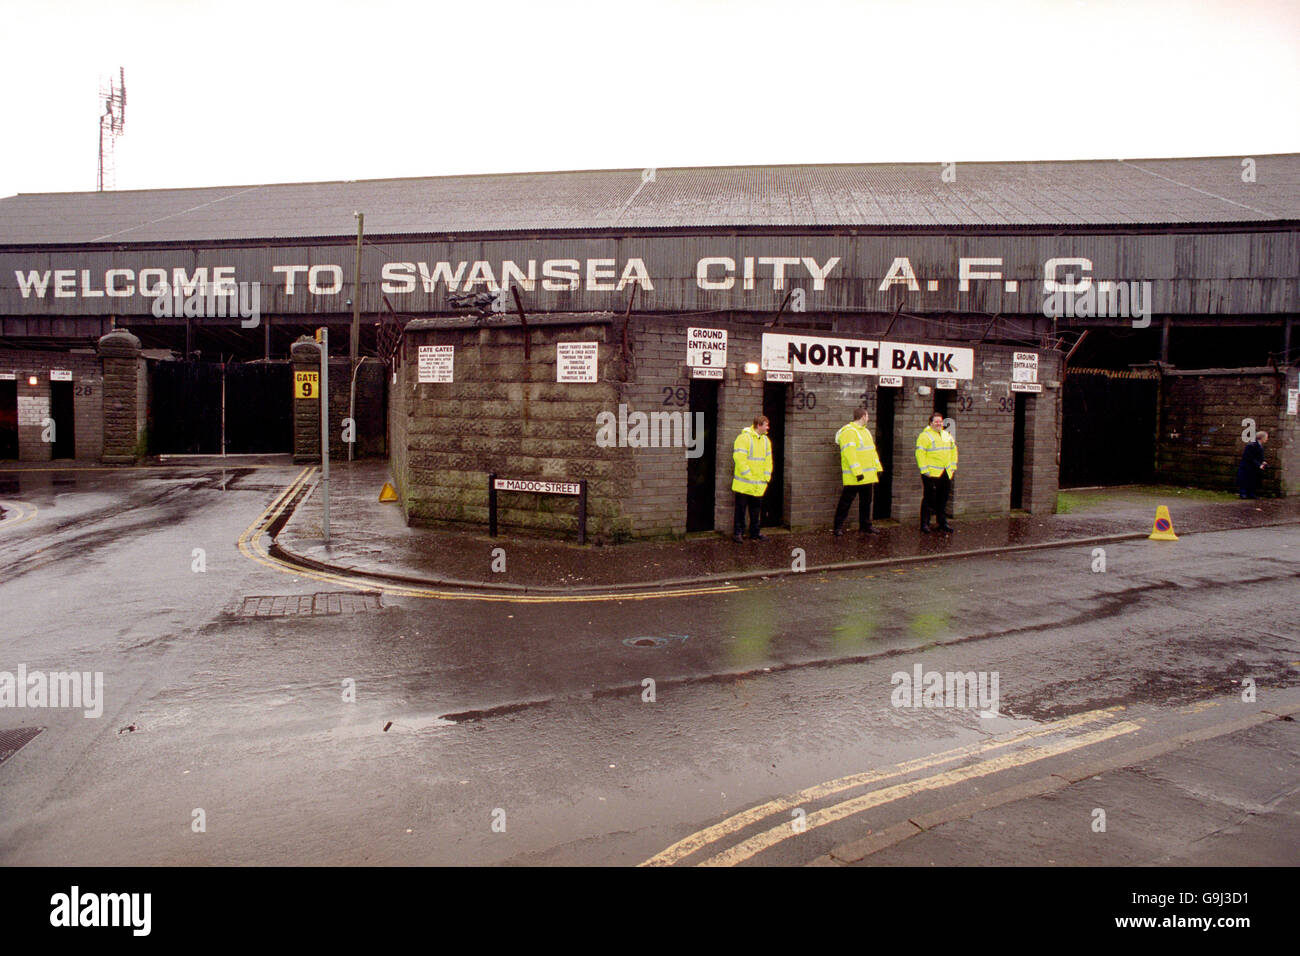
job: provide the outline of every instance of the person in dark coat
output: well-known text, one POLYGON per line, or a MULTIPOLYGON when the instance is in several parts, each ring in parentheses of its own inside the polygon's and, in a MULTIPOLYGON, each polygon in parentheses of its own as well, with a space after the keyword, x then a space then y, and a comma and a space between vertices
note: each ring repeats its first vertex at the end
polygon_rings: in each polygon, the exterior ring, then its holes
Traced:
POLYGON ((1240 499, 1255 499, 1261 478, 1261 471, 1266 467, 1263 446, 1268 440, 1268 432, 1259 430, 1255 441, 1246 444, 1237 472, 1237 483, 1240 499))

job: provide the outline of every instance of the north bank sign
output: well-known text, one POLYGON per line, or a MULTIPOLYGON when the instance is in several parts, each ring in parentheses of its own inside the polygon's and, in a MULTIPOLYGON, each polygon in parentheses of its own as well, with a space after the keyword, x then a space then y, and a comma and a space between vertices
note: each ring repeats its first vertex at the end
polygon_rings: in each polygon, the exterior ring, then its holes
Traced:
POLYGON ((855 339, 773 333, 764 333, 762 339, 762 369, 769 371, 781 371, 863 375, 888 374, 914 378, 946 377, 967 380, 974 379, 974 353, 973 349, 855 339))

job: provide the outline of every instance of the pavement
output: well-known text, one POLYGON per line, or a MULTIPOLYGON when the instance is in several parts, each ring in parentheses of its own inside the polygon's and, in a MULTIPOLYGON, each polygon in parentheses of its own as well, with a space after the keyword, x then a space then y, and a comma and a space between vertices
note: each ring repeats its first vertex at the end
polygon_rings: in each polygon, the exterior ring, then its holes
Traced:
POLYGON ((846 535, 836 538, 828 529, 796 532, 764 528, 768 541, 737 544, 728 533, 708 532, 677 539, 577 546, 576 533, 567 541, 505 529, 494 539, 483 529, 459 527, 407 527, 399 504, 378 502, 379 490, 391 477, 386 462, 368 460, 330 465, 330 543, 323 542, 319 472, 312 475, 290 517, 274 534, 273 553, 293 563, 319 570, 409 584, 509 593, 601 593, 772 578, 791 574, 894 565, 1045 548, 1140 539, 1150 535, 1157 505, 1169 506, 1177 535, 1300 522, 1300 498, 1242 500, 1231 494, 1181 488, 1128 487, 1068 491, 1069 514, 957 517, 954 534, 921 534, 912 522, 876 521, 880 534, 864 535, 855 530, 853 514, 846 535))

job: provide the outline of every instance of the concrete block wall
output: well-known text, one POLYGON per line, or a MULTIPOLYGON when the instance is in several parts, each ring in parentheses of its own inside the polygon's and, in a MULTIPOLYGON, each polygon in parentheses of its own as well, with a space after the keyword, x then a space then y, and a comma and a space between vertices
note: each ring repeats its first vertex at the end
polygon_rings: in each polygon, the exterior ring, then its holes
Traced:
POLYGON ((408 395, 410 391, 403 382, 402 353, 400 349, 394 359, 397 381, 391 382, 388 391, 388 440, 390 468, 399 501, 405 501, 410 484, 408 458, 409 414, 408 395))
POLYGON ((1300 494, 1300 416, 1289 414, 1286 402, 1287 391, 1300 388, 1300 369, 1290 368, 1286 373, 1282 397, 1281 421, 1276 436, 1271 436, 1266 452, 1276 463, 1280 476, 1280 487, 1283 494, 1290 495, 1300 494))
POLYGON ((1294 381, 1296 370, 1206 370, 1194 372, 1166 371, 1161 380, 1161 408, 1156 477, 1161 482, 1234 490, 1236 473, 1244 447, 1242 419, 1254 419, 1256 429, 1271 433, 1264 453, 1271 466, 1263 472, 1260 491, 1269 496, 1296 492, 1297 473, 1291 462, 1288 446, 1295 445, 1295 419, 1286 415, 1286 381, 1294 381))
POLYGON ((36 420, 24 425, 21 409, 34 407, 28 400, 35 399, 37 409, 43 408, 42 419, 50 416, 51 385, 50 372, 55 369, 72 371, 74 440, 73 453, 76 459, 98 460, 104 451, 104 380, 100 357, 92 351, 57 352, 16 350, 0 355, 0 372, 13 374, 20 408, 18 439, 20 461, 52 461, 53 445, 43 439, 46 429, 36 420), (34 376, 37 384, 30 384, 34 376))
MULTIPOLYGON (((488 519, 487 475, 588 482, 588 534, 620 538, 631 534, 631 523, 623 514, 622 503, 632 492, 636 469, 629 449, 596 445, 597 417, 601 411, 616 411, 622 397, 621 381, 626 372, 619 347, 611 344, 608 324, 535 325, 529 329, 531 359, 525 362, 520 327, 407 330, 399 387, 405 389, 407 444, 403 505, 410 521, 467 521, 486 526, 488 519), (556 383, 556 342, 598 342, 598 383, 556 383), (453 383, 418 383, 419 345, 455 345, 453 383)), ((576 532, 577 501, 574 497, 502 492, 498 494, 499 524, 566 535, 576 532)))

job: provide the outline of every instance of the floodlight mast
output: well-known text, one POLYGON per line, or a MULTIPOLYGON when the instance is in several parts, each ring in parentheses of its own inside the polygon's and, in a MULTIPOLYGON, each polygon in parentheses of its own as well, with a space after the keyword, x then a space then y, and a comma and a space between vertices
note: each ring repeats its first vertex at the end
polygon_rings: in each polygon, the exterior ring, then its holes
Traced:
POLYGON ((119 67, 119 77, 116 84, 111 77, 101 79, 100 90, 100 100, 102 108, 99 118, 99 160, 97 186, 98 191, 114 188, 115 181, 114 149, 116 138, 124 133, 126 93, 124 67, 119 67))

